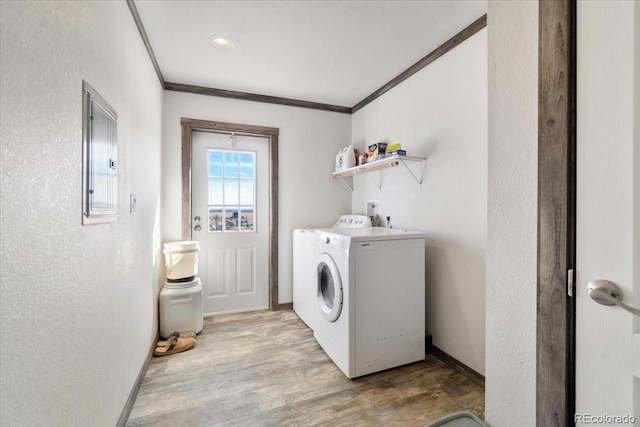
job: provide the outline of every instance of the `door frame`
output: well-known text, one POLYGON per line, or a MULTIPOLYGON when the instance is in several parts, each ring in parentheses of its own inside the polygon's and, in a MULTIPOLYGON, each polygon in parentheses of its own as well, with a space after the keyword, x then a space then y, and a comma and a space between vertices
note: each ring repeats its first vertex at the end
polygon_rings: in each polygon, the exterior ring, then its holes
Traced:
POLYGON ((538 160, 538 240, 536 372, 536 426, 575 426, 575 305, 576 197, 576 0, 539 0, 538 160))
POLYGON ((269 147, 269 258, 268 264, 269 268, 269 310, 277 310, 287 308, 291 304, 279 304, 278 299, 278 150, 279 128, 222 122, 185 118, 181 118, 182 152, 181 160, 182 164, 182 236, 183 240, 191 240, 191 165, 192 135, 194 131, 218 133, 223 133, 263 137, 268 139, 269 147))

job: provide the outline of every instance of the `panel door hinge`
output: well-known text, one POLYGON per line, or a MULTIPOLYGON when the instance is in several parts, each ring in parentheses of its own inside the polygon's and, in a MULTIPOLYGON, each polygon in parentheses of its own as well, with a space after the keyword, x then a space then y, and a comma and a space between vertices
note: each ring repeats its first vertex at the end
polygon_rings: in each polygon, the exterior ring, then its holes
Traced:
POLYGON ((574 277, 574 270, 569 268, 567 278, 567 293, 569 297, 573 297, 574 277))

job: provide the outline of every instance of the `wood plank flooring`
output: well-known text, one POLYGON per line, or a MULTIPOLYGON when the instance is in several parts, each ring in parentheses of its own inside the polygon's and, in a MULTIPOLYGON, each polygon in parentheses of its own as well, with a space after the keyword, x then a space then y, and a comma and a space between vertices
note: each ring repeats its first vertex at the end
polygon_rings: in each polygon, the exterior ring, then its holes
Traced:
POLYGON ((435 419, 455 411, 468 410, 483 418, 484 406, 484 389, 432 356, 427 354, 426 360, 352 380, 347 379, 316 342, 310 329, 290 310, 276 312, 266 311, 225 315, 208 318, 194 348, 183 353, 152 359, 126 426, 370 426, 383 425, 422 426, 435 419))

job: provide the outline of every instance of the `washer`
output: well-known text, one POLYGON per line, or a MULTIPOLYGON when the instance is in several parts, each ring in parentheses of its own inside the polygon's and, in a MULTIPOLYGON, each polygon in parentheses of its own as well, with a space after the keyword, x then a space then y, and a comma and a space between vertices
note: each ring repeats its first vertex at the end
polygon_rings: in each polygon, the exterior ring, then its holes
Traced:
MULTIPOLYGON (((315 229, 295 229, 293 235, 293 308, 300 319, 304 321, 310 329, 315 330, 322 317, 317 308, 316 297, 316 267, 314 259, 314 247, 315 229)), ((371 222, 368 217, 360 215, 342 215, 336 223, 331 229, 362 228, 371 228, 371 222)))
POLYGON ((425 359, 425 281, 424 233, 399 229, 374 228, 355 229, 320 229, 315 232, 314 254, 316 269, 316 300, 321 319, 314 331, 314 336, 326 353, 349 379, 425 359))

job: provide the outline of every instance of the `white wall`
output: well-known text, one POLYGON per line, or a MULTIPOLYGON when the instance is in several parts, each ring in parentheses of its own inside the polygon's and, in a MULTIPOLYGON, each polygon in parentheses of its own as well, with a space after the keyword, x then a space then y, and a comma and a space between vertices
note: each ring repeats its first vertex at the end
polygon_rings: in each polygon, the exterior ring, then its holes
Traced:
POLYGON ((334 167, 335 156, 340 148, 349 145, 351 116, 346 114, 192 94, 166 91, 164 97, 162 181, 163 200, 161 209, 163 214, 162 233, 164 241, 181 240, 181 133, 180 118, 188 118, 273 127, 279 128, 279 282, 279 303, 292 302, 292 231, 297 228, 331 226, 341 214, 350 213, 351 195, 341 183, 328 180, 334 167))
POLYGON ((2 1, 1 6, 1 200, 1 306, 0 424, 9 426, 62 425, 112 426, 116 424, 157 331, 156 311, 158 286, 157 266, 159 214, 161 88, 125 2, 2 1), (86 79, 118 112, 119 173, 118 220, 113 224, 81 226, 82 132, 82 79, 86 79), (138 198, 137 213, 129 214, 128 195, 134 191, 138 198))
POLYGON ((354 143, 360 150, 377 141, 401 142, 408 155, 427 157, 422 187, 401 167, 383 171, 381 191, 366 175, 355 177, 352 210, 356 213, 365 213, 366 200, 380 200, 383 217, 390 208, 394 227, 422 230, 428 233, 426 244, 426 328, 433 336, 433 344, 475 370, 484 374, 485 340, 484 322, 487 171, 487 29, 481 31, 421 71, 354 114, 352 135, 354 143))
POLYGON ((489 163, 486 321, 487 339, 485 414, 487 422, 496 427, 535 425, 536 379, 536 307, 537 221, 537 171, 538 57, 538 1, 498 2, 490 1, 488 13, 489 87, 489 163))

